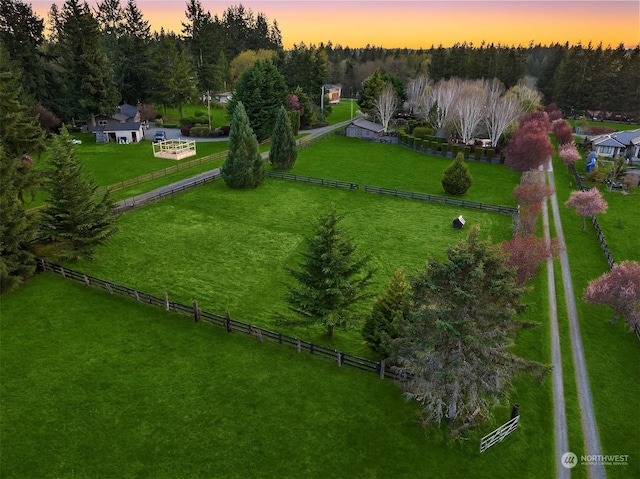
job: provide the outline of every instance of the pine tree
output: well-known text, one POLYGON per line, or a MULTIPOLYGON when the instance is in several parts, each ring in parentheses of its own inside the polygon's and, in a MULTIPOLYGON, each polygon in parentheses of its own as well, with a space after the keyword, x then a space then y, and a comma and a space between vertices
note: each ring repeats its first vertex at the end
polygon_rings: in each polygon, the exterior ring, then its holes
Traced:
POLYGON ((0 178, 2 178, 2 187, 0 191, 0 294, 14 289, 35 272, 35 262, 33 254, 29 251, 29 243, 34 237, 36 229, 34 224, 26 215, 16 187, 16 178, 18 174, 15 160, 7 155, 0 142, 0 178))
POLYGON ((458 196, 464 195, 471 186, 473 182, 468 167, 464 161, 464 157, 462 153, 458 153, 452 164, 445 170, 443 178, 441 182, 444 189, 448 194, 458 196))
POLYGON ((295 164, 297 156, 297 147, 296 142, 289 119, 289 116, 284 107, 281 107, 278 114, 272 136, 271 148, 269 154, 269 160, 273 168, 283 170, 289 170, 293 168, 295 164))
POLYGON ((446 420, 450 426, 469 426, 488 418, 492 404, 508 394, 514 377, 520 372, 531 373, 540 380, 548 370, 546 366, 520 358, 508 349, 517 330, 530 325, 517 320, 516 315, 523 311, 523 289, 517 286, 514 270, 505 265, 506 258, 499 246, 479 238, 479 228, 475 226, 471 229, 467 238, 448 248, 445 261, 428 258, 425 270, 419 271, 410 278, 412 292, 409 318, 398 325, 398 338, 390 342, 391 361, 398 365, 397 371, 409 378, 401 383, 406 396, 417 401, 421 406, 424 422, 438 424, 446 420))
POLYGON ((26 193, 33 193, 39 185, 40 177, 38 170, 32 168, 33 162, 29 156, 44 151, 43 132, 38 125, 35 108, 27 106, 24 101, 21 85, 21 72, 17 69, 4 48, 0 46, 0 234, 0 292, 6 292, 16 287, 33 274, 35 267, 34 257, 30 251, 29 244, 35 234, 35 225, 25 214, 23 204, 26 193))
POLYGON ((67 0, 63 6, 60 16, 59 47, 59 56, 58 60, 63 73, 65 91, 57 93, 62 97, 63 110, 67 119, 75 118, 86 119, 97 113, 112 113, 117 106, 120 96, 115 86, 113 68, 104 47, 101 42, 101 35, 99 24, 86 3, 81 4, 76 0, 67 0))
POLYGON ((331 205, 329 213, 320 217, 313 235, 307 239, 307 249, 303 254, 298 269, 286 268, 297 284, 290 287, 286 299, 291 309, 299 315, 309 324, 320 324, 327 328, 328 337, 332 337, 335 327, 344 325, 349 321, 350 309, 353 305, 371 296, 366 290, 374 271, 366 270, 369 260, 368 256, 356 258, 357 248, 338 226, 344 217, 336 212, 335 206, 331 205))
POLYGON ((409 285, 402 269, 398 269, 394 273, 393 277, 389 283, 385 294, 378 299, 374 304, 372 308, 371 314, 367 319, 363 328, 363 337, 376 356, 380 359, 386 359, 388 356, 387 344, 389 340, 397 337, 397 325, 403 320, 408 318, 409 304, 409 285))
POLYGON ((75 157, 71 138, 64 126, 60 134, 54 137, 49 158, 47 160, 49 167, 46 189, 50 196, 42 215, 42 229, 47 238, 56 243, 61 249, 60 253, 62 257, 76 258, 82 256, 91 257, 94 253, 94 248, 103 243, 117 231, 116 218, 113 212, 114 204, 107 190, 102 197, 97 197, 97 186, 92 179, 85 175, 83 165, 75 157))
POLYGON ((288 90, 284 78, 276 68, 270 59, 257 59, 253 66, 243 72, 232 98, 227 105, 227 113, 231 118, 238 102, 242 102, 250 123, 259 142, 270 137, 280 108, 287 104, 288 90))
POLYGON ((265 168, 256 137, 251 128, 243 103, 239 101, 236 106, 232 120, 229 138, 228 155, 221 169, 222 178, 230 188, 255 188, 263 183, 265 175, 265 168))
POLYGON ((376 69, 364 82, 362 88, 359 93, 357 104, 364 113, 372 112, 376 100, 379 96, 385 84, 379 69, 376 69))

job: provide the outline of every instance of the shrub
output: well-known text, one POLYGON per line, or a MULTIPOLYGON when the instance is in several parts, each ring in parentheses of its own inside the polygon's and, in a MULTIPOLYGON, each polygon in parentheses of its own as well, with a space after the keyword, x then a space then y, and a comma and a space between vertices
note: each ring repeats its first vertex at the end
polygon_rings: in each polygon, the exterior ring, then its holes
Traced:
POLYGON ((481 159, 483 155, 483 151, 482 147, 479 146, 474 148, 474 157, 476 160, 480 160, 481 159))
POLYGON ((491 162, 493 158, 494 154, 494 149, 490 148, 486 150, 487 160, 489 162, 491 162))
POLYGON ((190 134, 191 136, 198 137, 205 137, 209 135, 210 131, 209 127, 204 125, 201 125, 197 126, 191 127, 190 134))
POLYGON ((452 144, 451 147, 451 151, 454 157, 458 155, 459 151, 459 145, 455 144, 452 144))
POLYGON ((470 157, 471 151, 471 147, 467 146, 465 146, 463 152, 464 150, 464 158, 468 159, 470 157))
POLYGON ((192 117, 184 117, 180 119, 179 120, 179 125, 182 126, 192 126, 199 122, 196 119, 192 117))
POLYGON ((458 154, 452 164, 446 169, 441 183, 445 191, 450 195, 459 196, 463 195, 469 189, 473 182, 472 178, 469 172, 468 167, 464 161, 462 154, 458 154))
POLYGON ((194 112, 194 117, 198 118, 207 116, 207 114, 206 112, 201 110, 198 110, 194 112))
POLYGON ((433 130, 431 128, 423 126, 416 126, 413 130, 413 135, 422 139, 424 139, 428 137, 433 134, 433 130))
POLYGON ((190 130, 193 128, 189 125, 185 125, 180 128, 180 130, 182 135, 185 136, 190 136, 190 130))

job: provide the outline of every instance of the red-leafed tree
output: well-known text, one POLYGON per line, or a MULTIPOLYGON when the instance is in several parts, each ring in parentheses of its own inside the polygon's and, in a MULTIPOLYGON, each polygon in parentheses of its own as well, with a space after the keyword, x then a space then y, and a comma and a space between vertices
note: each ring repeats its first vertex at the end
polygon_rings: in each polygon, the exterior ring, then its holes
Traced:
POLYGON ((520 185, 515 188, 512 195, 522 205, 527 205, 540 202, 549 197, 554 193, 554 188, 536 178, 538 172, 528 172, 523 174, 523 177, 520 185))
POLYGON ((571 142, 560 144, 558 148, 558 152, 563 162, 567 168, 572 165, 578 160, 582 158, 581 157, 574 142, 572 140, 571 142))
POLYGON ((552 122, 558 119, 562 118, 562 112, 556 103, 551 103, 545 108, 545 112, 547 113, 549 120, 550 121, 552 122))
POLYGON ((565 144, 573 142, 573 131, 570 125, 566 120, 562 119, 557 119, 551 123, 551 130, 557 140, 558 144, 565 144))
POLYGON ((508 257, 505 265, 516 268, 516 278, 517 284, 521 287, 525 285, 536 273, 541 262, 556 257, 559 250, 557 239, 554 239, 549 245, 545 240, 534 235, 528 235, 524 236, 516 236, 511 240, 502 243, 502 250, 506 253, 508 257))
POLYGON ((505 165, 515 171, 523 172, 533 170, 548 162, 551 156, 555 151, 545 131, 539 128, 540 124, 536 122, 528 124, 518 129, 505 148, 505 165))
POLYGON ((529 131, 530 130, 540 130, 546 133, 550 130, 550 124, 548 115, 545 111, 536 110, 526 115, 521 119, 519 127, 520 129, 529 131))
POLYGON ((586 216, 593 216, 600 213, 604 213, 608 206, 597 187, 592 189, 581 191, 575 191, 571 193, 569 200, 565 202, 565 206, 571 208, 575 209, 577 213, 583 217, 583 224, 582 231, 585 231, 586 227, 586 216))
POLYGON ((607 305, 614 309, 614 315, 610 323, 615 324, 620 314, 622 314, 631 328, 637 331, 640 326, 640 265, 634 261, 623 261, 622 263, 614 265, 610 272, 606 273, 589 283, 584 293, 584 302, 607 305))

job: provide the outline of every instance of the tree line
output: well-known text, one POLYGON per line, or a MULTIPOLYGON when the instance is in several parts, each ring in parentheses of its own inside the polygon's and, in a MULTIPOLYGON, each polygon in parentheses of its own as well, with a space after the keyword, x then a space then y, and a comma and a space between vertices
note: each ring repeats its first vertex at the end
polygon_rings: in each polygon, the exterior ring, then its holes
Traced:
POLYGON ((244 70, 257 59, 270 58, 285 78, 290 91, 301 88, 313 104, 319 104, 323 83, 341 84, 344 96, 357 97, 364 82, 377 69, 406 85, 423 74, 435 82, 452 78, 498 80, 509 90, 526 77, 541 91, 545 104, 556 103, 566 115, 583 115, 587 111, 600 111, 603 118, 625 120, 640 117, 640 48, 564 44, 516 46, 511 45, 459 43, 447 48, 440 45, 424 49, 388 48, 368 45, 363 48, 335 45, 330 42, 313 45, 297 44, 285 51, 277 20, 270 22, 265 14, 237 5, 228 7, 220 16, 205 10, 199 0, 186 0, 181 32, 153 31, 134 0, 128 0, 124 6, 117 0, 98 0, 94 7, 79 0, 66 0, 62 6, 52 5, 46 20, 35 15, 30 5, 18 0, 0 0, 0 42, 23 71, 23 88, 39 106, 42 120, 53 115, 66 123, 74 119, 84 120, 93 113, 108 113, 120 103, 142 104, 151 103, 174 107, 199 100, 206 92, 232 91, 244 70))

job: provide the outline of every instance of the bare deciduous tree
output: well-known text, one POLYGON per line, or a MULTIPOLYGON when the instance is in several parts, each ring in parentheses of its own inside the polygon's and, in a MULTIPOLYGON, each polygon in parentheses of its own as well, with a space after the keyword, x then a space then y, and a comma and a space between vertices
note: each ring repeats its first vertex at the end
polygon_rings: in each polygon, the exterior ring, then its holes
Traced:
POLYGON ((448 80, 441 80, 434 86, 430 101, 430 107, 424 109, 425 115, 425 119, 429 122, 431 127, 437 132, 445 129, 450 117, 452 106, 455 102, 461 88, 461 81, 457 78, 452 78, 448 80))
POLYGON ((393 87, 391 84, 387 84, 383 89, 378 97, 374 102, 374 110, 376 115, 380 120, 385 132, 387 131, 388 125, 393 115, 397 109, 398 103, 398 99, 393 87))
POLYGON ((523 112, 520 104, 514 96, 506 96, 491 90, 487 97, 486 112, 484 120, 492 147, 496 147, 502 134, 513 124, 519 120, 523 112))
POLYGON ((405 103, 405 107, 411 114, 419 113, 422 106, 429 95, 431 83, 428 77, 421 75, 410 81, 407 85, 406 92, 407 90, 407 100, 405 103))
POLYGON ((462 87, 452 107, 452 117, 455 128, 462 141, 466 144, 474 135, 485 116, 485 107, 486 91, 482 82, 465 82, 462 87))

